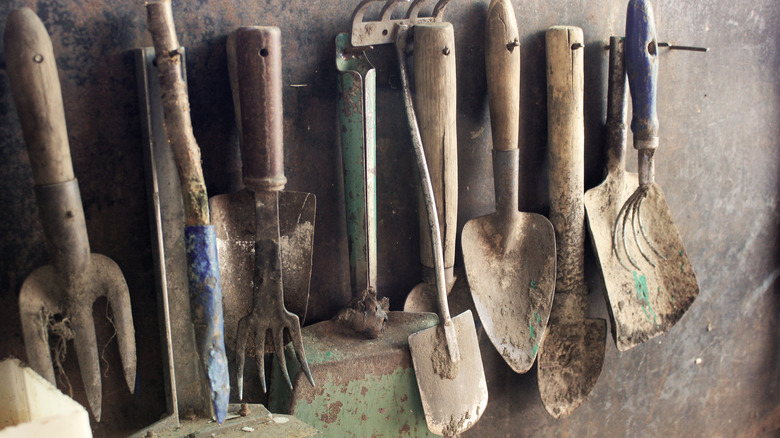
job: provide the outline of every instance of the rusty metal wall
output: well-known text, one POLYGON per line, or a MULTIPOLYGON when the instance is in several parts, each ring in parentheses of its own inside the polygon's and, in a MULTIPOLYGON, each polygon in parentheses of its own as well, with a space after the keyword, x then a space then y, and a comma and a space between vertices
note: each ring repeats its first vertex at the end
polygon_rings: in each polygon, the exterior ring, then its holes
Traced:
MULTIPOLYGON (((555 421, 547 415, 539 400, 535 369, 525 375, 514 375, 483 335, 482 347, 491 398, 486 413, 470 436, 772 436, 780 429, 780 335, 775 317, 780 309, 778 176, 780 120, 780 7, 775 0, 655 1, 658 36, 673 43, 709 46, 707 55, 662 51, 660 57, 659 107, 661 145, 657 155, 657 180, 663 188, 702 289, 691 310, 670 333, 628 352, 619 353, 609 339, 604 370, 591 398, 567 420, 555 421)), ((161 359, 133 60, 130 49, 149 43, 143 1, 67 0, 7 0, 0 4, 0 20, 15 8, 28 5, 37 11, 53 38, 61 79, 75 171, 80 183, 92 250, 112 257, 122 267, 130 287, 138 346, 138 395, 128 394, 122 378, 119 360, 111 332, 103 300, 95 306, 104 375, 104 423, 95 426, 96 437, 121 434, 155 421, 165 410, 161 359)), ((348 30, 350 13, 358 0, 307 2, 300 0, 203 0, 174 2, 174 16, 181 41, 188 51, 188 73, 195 134, 201 147, 209 194, 214 195, 240 189, 240 163, 225 55, 225 36, 238 25, 279 25, 283 34, 284 130, 288 188, 316 193, 318 205, 310 322, 329 318, 349 297, 340 154, 337 136, 334 36, 348 30)), ((514 1, 522 43, 521 210, 547 212, 544 30, 555 23, 581 26, 585 32, 586 189, 602 179, 607 53, 603 48, 611 34, 623 35, 625 1, 514 1)), ((378 67, 379 290, 399 309, 406 293, 420 280, 415 170, 405 125, 397 68, 391 48, 379 47, 368 56, 378 67)), ((16 300, 24 277, 47 260, 33 195, 31 171, 4 68, 0 72, 0 284, 0 356, 25 357, 16 300)), ((483 23, 489 1, 452 1, 445 16, 455 27, 458 85, 459 223, 493 210, 490 140, 483 53, 483 23)), ((608 317, 590 248, 587 263, 593 315, 608 317)), ((75 398, 85 403, 78 374, 70 373, 75 398)), ((65 360, 65 370, 76 371, 74 354, 65 360)))

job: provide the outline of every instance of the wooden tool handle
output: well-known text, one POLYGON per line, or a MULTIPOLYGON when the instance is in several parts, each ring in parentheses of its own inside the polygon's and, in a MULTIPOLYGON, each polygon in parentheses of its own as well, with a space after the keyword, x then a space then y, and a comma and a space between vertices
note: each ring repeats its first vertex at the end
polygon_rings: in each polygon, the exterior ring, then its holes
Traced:
POLYGON ((630 0, 627 9, 625 47, 625 60, 632 100, 633 116, 631 126, 634 137, 634 148, 639 150, 650 149, 656 149, 658 145, 658 130, 659 126, 656 103, 658 65, 656 32, 652 6, 648 0, 630 0))
POLYGON ((6 22, 4 38, 4 47, 8 73, 14 100, 22 127, 36 185, 46 185, 64 182, 74 179, 59 78, 50 38, 42 22, 31 9, 21 8, 10 13, 6 22))
POLYGON ((519 35, 514 11, 509 0, 493 0, 488 10, 486 25, 486 46, 485 51, 487 80, 493 144, 493 149, 499 151, 518 149, 519 111, 520 81, 520 58, 519 35))
MULTIPOLYGON (((456 236, 458 185, 457 177, 456 76, 454 33, 452 24, 444 22, 416 25, 414 29, 414 61, 415 107, 429 171, 431 178, 444 245, 444 266, 449 269, 454 265, 456 236)), ((422 202, 420 206, 421 259, 423 266, 434 267, 429 227, 422 202)))
POLYGON ((146 4, 148 28, 152 37, 156 54, 166 132, 176 163, 181 185, 185 214, 185 224, 188 226, 209 224, 209 214, 208 199, 201 164, 200 150, 194 137, 191 121, 187 85, 183 78, 182 55, 173 20, 170 0, 157 1, 146 4))
POLYGON ((548 146, 550 206, 550 219, 554 226, 557 250, 557 264, 556 293, 567 292, 574 296, 587 295, 584 280, 584 256, 585 228, 583 194, 584 190, 584 127, 583 104, 583 32, 579 27, 555 26, 548 29, 546 36, 548 114, 548 146))
POLYGON ((240 27, 228 37, 227 49, 230 78, 237 123, 239 128, 243 167, 243 180, 247 188, 253 191, 273 191, 282 190, 286 183, 283 164, 282 64, 281 41, 281 33, 278 27, 256 27, 240 27))
POLYGON ((607 135, 607 168, 610 173, 622 174, 625 170, 626 123, 627 111, 627 91, 624 59, 624 42, 621 37, 613 36, 610 39, 609 68, 608 74, 607 111, 606 127, 607 135))

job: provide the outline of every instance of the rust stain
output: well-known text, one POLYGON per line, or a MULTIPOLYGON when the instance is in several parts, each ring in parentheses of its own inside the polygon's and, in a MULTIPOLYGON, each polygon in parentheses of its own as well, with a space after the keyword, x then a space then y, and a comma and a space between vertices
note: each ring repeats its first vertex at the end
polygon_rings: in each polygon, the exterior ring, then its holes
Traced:
POLYGON ((328 424, 334 423, 338 418, 341 408, 344 404, 340 401, 336 402, 328 405, 328 409, 326 413, 323 413, 320 417, 321 421, 328 424))

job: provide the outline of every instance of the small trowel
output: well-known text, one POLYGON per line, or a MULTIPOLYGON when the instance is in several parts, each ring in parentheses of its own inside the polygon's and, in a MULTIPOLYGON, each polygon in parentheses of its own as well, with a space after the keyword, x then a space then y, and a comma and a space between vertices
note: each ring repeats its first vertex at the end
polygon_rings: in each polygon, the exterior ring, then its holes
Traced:
POLYGON ((515 372, 526 373, 533 364, 551 312, 554 291, 556 258, 555 237, 552 224, 543 215, 518 212, 518 147, 520 80, 520 52, 515 14, 509 0, 493 0, 489 8, 486 26, 486 67, 493 142, 493 165, 497 212, 471 220, 465 225, 461 239, 465 266, 472 297, 486 333, 497 350, 515 372))

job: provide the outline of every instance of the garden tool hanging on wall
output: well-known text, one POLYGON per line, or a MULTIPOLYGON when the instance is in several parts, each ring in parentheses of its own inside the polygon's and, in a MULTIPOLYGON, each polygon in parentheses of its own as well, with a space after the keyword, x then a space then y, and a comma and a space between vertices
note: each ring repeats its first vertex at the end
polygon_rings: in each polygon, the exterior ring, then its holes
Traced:
POLYGON ((188 262, 188 276, 192 316, 200 357, 208 379, 212 402, 217 421, 222 424, 226 419, 229 397, 229 377, 224 342, 223 314, 215 228, 210 223, 208 201, 200 160, 200 152, 192 131, 187 86, 183 79, 182 52, 175 31, 170 0, 147 3, 147 24, 154 43, 161 91, 166 134, 176 160, 182 191, 185 215, 185 243, 188 262))
POLYGON ((379 301, 377 293, 377 217, 376 178, 376 72, 362 50, 349 48, 349 34, 341 33, 336 38, 336 59, 339 99, 338 104, 343 170, 351 288, 353 297, 347 308, 341 310, 336 318, 356 331, 370 338, 376 338, 382 333, 387 317, 389 302, 386 297, 379 301))
POLYGON ((12 12, 6 21, 4 45, 8 74, 35 180, 35 194, 51 263, 32 272, 22 285, 19 300, 23 334, 29 362, 32 368, 52 383, 56 384, 48 342, 49 330, 55 328, 63 339, 73 339, 89 405, 96 420, 101 420, 102 388, 98 349, 92 313, 93 302, 104 295, 111 307, 126 384, 133 393, 136 382, 136 357, 135 336, 128 289, 120 268, 108 257, 91 252, 78 184, 73 172, 61 91, 51 40, 42 22, 32 10, 24 8, 12 12))
POLYGON ((215 196, 210 202, 224 261, 221 267, 226 285, 231 293, 225 304, 233 318, 226 328, 231 334, 235 333, 236 373, 239 399, 243 399, 245 355, 250 339, 254 344, 254 356, 262 390, 266 392, 265 366, 266 338, 270 334, 269 350, 274 353, 287 384, 292 388, 283 351, 285 345, 284 332, 288 333, 309 382, 314 385, 304 354, 299 316, 287 310, 284 298, 288 284, 308 294, 311 270, 316 198, 312 193, 284 191, 286 180, 283 163, 282 60, 281 32, 277 27, 240 27, 228 37, 228 64, 242 155, 244 190, 231 194, 215 196))
POLYGON ((631 0, 628 5, 625 42, 614 36, 611 43, 607 125, 607 178, 602 184, 586 193, 585 202, 592 239, 606 289, 606 295, 613 323, 612 330, 618 350, 625 351, 667 331, 678 321, 692 304, 699 292, 696 278, 661 188, 654 181, 654 156, 658 143, 658 121, 656 111, 656 95, 658 64, 657 50, 662 44, 657 42, 652 7, 649 2, 631 0), (632 132, 639 159, 638 174, 625 171, 626 109, 626 71, 629 79, 633 108, 632 132))

